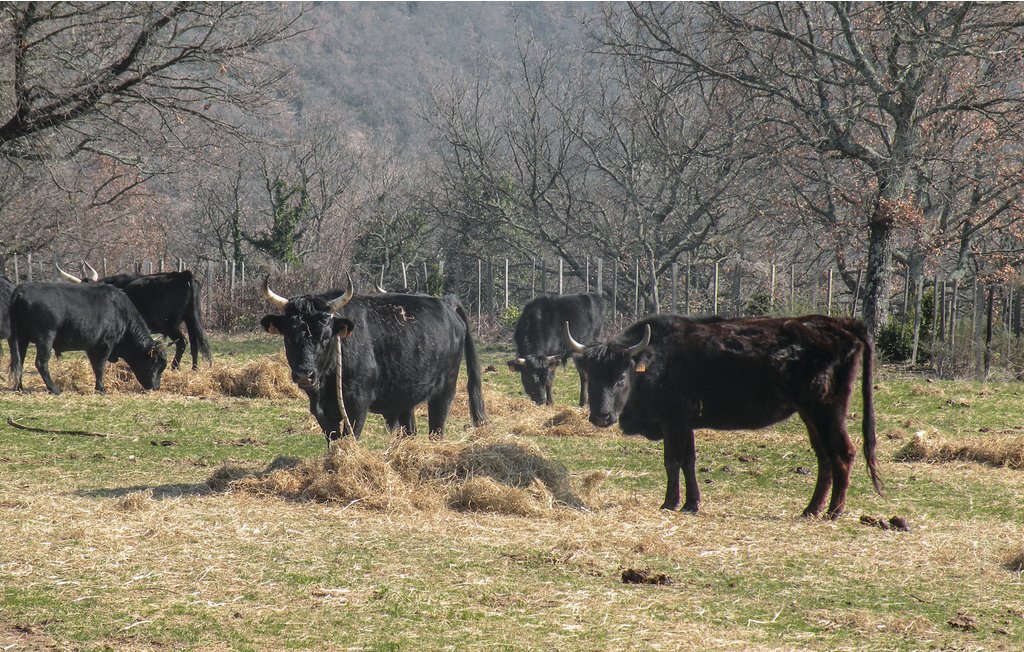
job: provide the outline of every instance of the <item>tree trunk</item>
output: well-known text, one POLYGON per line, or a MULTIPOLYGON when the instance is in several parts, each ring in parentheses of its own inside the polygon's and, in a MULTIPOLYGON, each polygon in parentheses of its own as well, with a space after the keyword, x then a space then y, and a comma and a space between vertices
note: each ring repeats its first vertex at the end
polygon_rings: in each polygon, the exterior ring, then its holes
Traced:
POLYGON ((875 337, 889 317, 889 307, 888 302, 891 291, 892 281, 894 242, 894 226, 890 215, 885 215, 880 202, 876 207, 871 221, 863 309, 864 321, 871 336, 875 337))

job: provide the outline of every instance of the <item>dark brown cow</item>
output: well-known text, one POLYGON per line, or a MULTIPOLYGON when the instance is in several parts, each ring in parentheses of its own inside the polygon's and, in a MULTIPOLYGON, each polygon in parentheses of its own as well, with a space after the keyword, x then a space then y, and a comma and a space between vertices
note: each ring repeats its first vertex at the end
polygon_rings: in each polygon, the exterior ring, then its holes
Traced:
POLYGON ((641 320, 605 344, 584 347, 573 339, 567 323, 564 332, 567 347, 579 357, 588 374, 591 422, 603 428, 618 422, 625 434, 641 434, 652 440, 664 439, 664 457, 668 480, 663 509, 677 509, 680 497, 679 472, 682 467, 687 492, 682 511, 697 512, 701 500, 695 470, 696 454, 694 428, 751 429, 768 426, 798 413, 806 425, 818 463, 817 483, 803 516, 819 516, 831 487, 827 516, 834 518, 843 513, 854 451, 844 422, 859 363, 863 359, 863 451, 874 488, 881 494, 881 482, 876 469, 875 421, 872 398, 873 344, 862 322, 815 315, 795 318, 711 319, 697 320, 661 314, 641 320))

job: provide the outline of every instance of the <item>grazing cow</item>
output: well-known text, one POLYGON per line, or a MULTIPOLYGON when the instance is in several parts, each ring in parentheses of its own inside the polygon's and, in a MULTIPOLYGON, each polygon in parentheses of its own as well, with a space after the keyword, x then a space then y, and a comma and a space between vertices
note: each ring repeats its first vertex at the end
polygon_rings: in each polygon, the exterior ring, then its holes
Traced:
POLYGON ((76 283, 82 282, 101 283, 114 286, 124 291, 139 311, 152 333, 167 336, 175 345, 175 354, 171 365, 172 369, 177 369, 185 350, 185 339, 182 329, 183 322, 187 330, 191 353, 193 370, 197 369, 200 351, 209 362, 211 355, 208 341, 200 321, 200 288, 191 271, 174 272, 140 275, 126 273, 100 278, 95 270, 86 263, 82 263, 87 273, 84 280, 74 276, 57 267, 58 273, 66 280, 76 283))
POLYGON ((36 344, 36 367, 50 393, 59 394, 60 390, 51 379, 48 368, 51 350, 59 353, 71 350, 85 350, 94 372, 97 392, 105 393, 104 378, 106 362, 124 358, 144 389, 159 389, 161 372, 166 366, 166 357, 161 346, 150 337, 150 333, 137 309, 123 292, 105 284, 76 286, 58 283, 29 282, 18 285, 12 294, 10 307, 11 331, 9 338, 11 379, 16 390, 23 389, 23 363, 29 342, 36 344))
POLYGON ((382 414, 390 430, 404 428, 411 434, 415 433, 414 407, 426 401, 430 433, 442 434, 456 387, 463 351, 466 359, 470 416, 475 426, 487 421, 482 396, 480 369, 465 310, 456 300, 416 295, 388 294, 355 297, 350 278, 348 291, 284 298, 274 293, 264 279, 263 296, 284 315, 267 315, 260 321, 266 332, 282 335, 293 379, 308 395, 312 412, 330 442, 342 432, 337 393, 338 374, 334 336, 343 336, 341 377, 343 400, 356 438, 360 435, 368 412, 382 414))
POLYGON ((663 509, 675 509, 679 503, 679 471, 682 466, 687 491, 683 511, 697 512, 701 498, 695 472, 696 453, 694 428, 751 429, 768 426, 798 413, 805 423, 818 463, 817 483, 803 516, 819 516, 831 486, 827 516, 834 518, 842 514, 855 450, 846 429, 845 418, 861 357, 863 361, 863 451, 874 488, 881 494, 881 482, 876 469, 876 438, 872 394, 873 344, 862 322, 814 315, 796 318, 710 319, 696 320, 662 314, 640 320, 605 344, 593 346, 580 345, 565 326, 566 346, 579 357, 588 374, 591 400, 590 421, 603 428, 618 422, 625 434, 642 434, 652 440, 664 439, 664 459, 668 480, 663 509))
MULTIPOLYGON (((520 373, 523 386, 528 396, 538 405, 553 404, 552 388, 557 367, 564 364, 567 357, 562 336, 564 322, 568 322, 573 333, 587 344, 599 341, 603 320, 603 303, 599 294, 589 293, 560 296, 543 296, 535 298, 525 305, 514 329, 514 338, 517 358, 507 362, 509 369, 520 373)), ((576 366, 580 376, 580 406, 587 405, 587 383, 585 370, 577 361, 576 366)))

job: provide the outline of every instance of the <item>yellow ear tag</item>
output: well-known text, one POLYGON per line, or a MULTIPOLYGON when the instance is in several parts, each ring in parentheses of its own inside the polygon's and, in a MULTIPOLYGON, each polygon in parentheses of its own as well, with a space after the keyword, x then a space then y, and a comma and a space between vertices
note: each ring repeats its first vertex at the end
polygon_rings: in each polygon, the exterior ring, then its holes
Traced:
POLYGON ((635 369, 636 373, 640 374, 645 372, 647 367, 645 362, 640 362, 636 364, 635 369))

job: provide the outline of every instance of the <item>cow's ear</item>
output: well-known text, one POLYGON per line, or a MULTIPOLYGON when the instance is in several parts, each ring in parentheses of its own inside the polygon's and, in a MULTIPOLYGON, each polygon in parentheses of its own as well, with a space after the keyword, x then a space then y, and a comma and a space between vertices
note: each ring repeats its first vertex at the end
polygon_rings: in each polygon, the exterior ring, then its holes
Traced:
POLYGON ((332 331, 335 336, 339 336, 343 338, 348 337, 354 330, 354 323, 347 318, 335 317, 332 324, 332 331))
POLYGON ((280 320, 282 318, 278 315, 267 315, 261 319, 260 324, 267 333, 274 335, 278 335, 282 333, 280 326, 280 320))
POLYGON ((511 371, 522 371, 523 365, 516 359, 512 359, 507 362, 508 369, 511 371))

